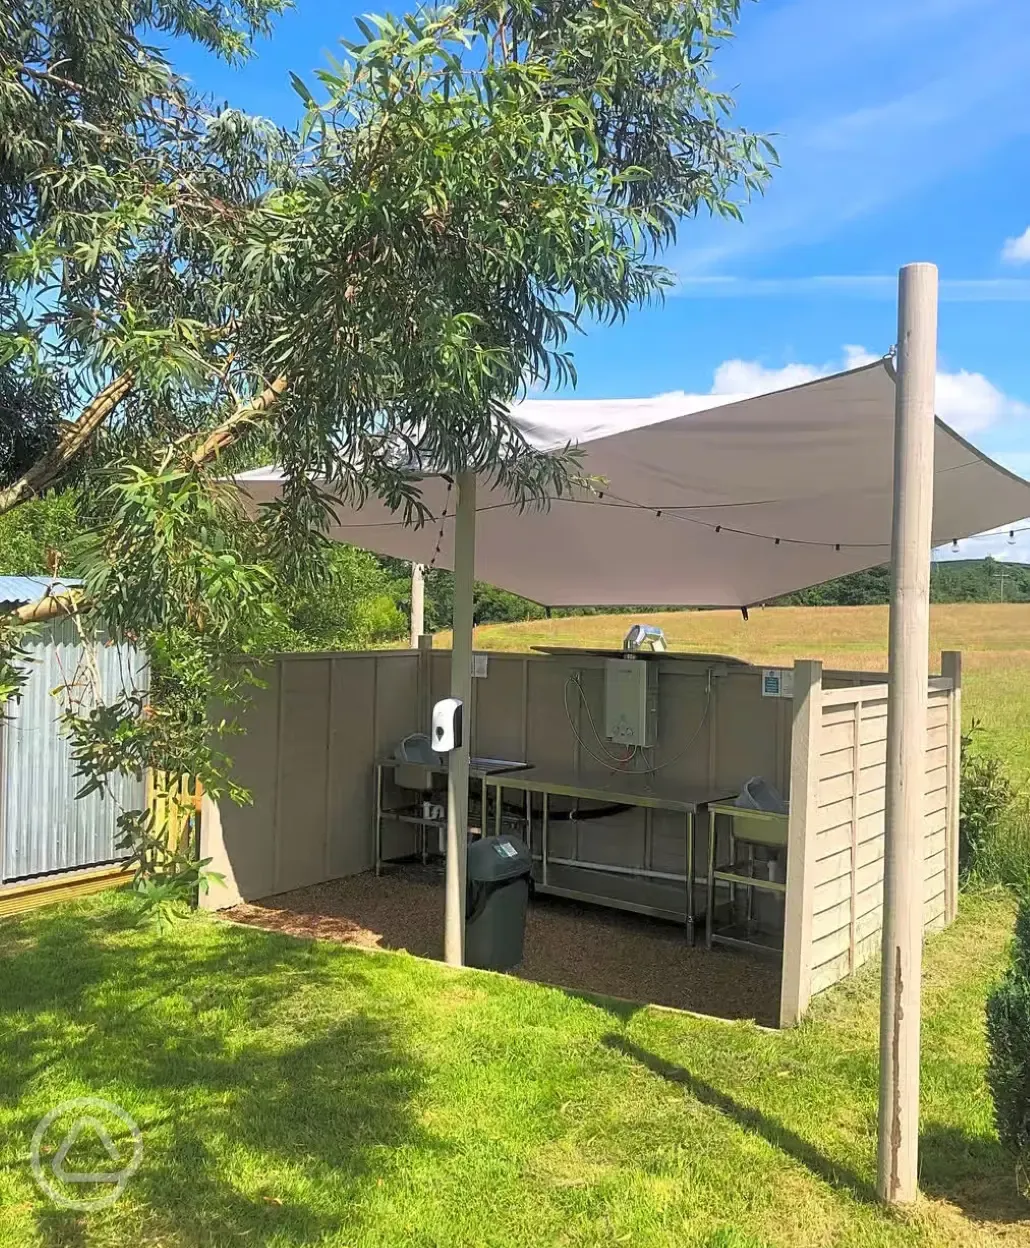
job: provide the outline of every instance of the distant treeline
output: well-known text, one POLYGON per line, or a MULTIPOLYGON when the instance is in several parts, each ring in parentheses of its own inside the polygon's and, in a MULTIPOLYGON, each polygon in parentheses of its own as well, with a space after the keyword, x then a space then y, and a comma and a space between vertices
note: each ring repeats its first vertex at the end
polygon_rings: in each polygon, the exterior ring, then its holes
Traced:
MULTIPOLYGON (((938 603, 1030 602, 1030 566, 1000 561, 988 557, 981 560, 959 560, 933 563, 931 574, 931 601, 938 603)), ((769 605, 848 606, 886 604, 889 600, 890 574, 888 565, 884 565, 838 578, 815 587, 784 596, 769 605)))
MULTIPOLYGON (((271 568, 278 587, 273 591, 280 615, 269 620, 267 645, 281 651, 352 649, 398 640, 407 635, 410 606, 410 564, 341 545, 333 547, 328 562, 328 579, 315 590, 304 591, 292 585, 289 576, 271 568)), ((41 498, 0 518, 0 574, 41 574, 57 565, 64 576, 78 576, 75 496, 71 490, 41 498)), ((936 563, 931 574, 931 595, 934 602, 1030 602, 1030 566, 987 559, 936 563)), ((766 605, 847 606, 885 604, 889 596, 889 569, 884 566, 852 574, 776 600, 766 605)), ((477 624, 612 612, 615 608, 557 608, 549 613, 543 606, 482 582, 476 584, 474 610, 477 624)), ((453 574, 444 570, 430 569, 425 576, 426 627, 433 632, 450 628, 453 597, 453 574)), ((618 611, 650 613, 663 608, 626 605, 618 611)))
MULTIPOLYGON (((960 560, 934 563, 931 575, 931 600, 938 603, 1030 602, 1030 566, 999 561, 989 558, 981 560, 960 560)), ((889 600, 889 567, 885 565, 838 578, 769 602, 768 606, 853 606, 886 604, 889 600)), ((540 605, 485 583, 477 583, 475 591, 475 618, 477 623, 502 622, 542 618, 549 613, 540 605)), ((449 572, 434 569, 426 574, 426 627, 433 631, 450 627, 454 580, 449 572)), ((410 565, 392 560, 382 560, 391 576, 395 600, 405 615, 409 607, 410 565)), ((554 617, 611 612, 614 608, 553 609, 554 617)), ((627 605, 625 612, 638 609, 627 605)))

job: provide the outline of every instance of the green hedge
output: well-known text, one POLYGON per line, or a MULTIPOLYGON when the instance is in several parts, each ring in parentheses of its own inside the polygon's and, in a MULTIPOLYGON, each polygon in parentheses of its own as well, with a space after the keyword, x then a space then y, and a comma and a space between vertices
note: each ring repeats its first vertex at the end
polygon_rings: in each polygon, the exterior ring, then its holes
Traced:
POLYGON ((988 997, 986 1015, 989 1054, 986 1078, 994 1101, 996 1123, 1000 1139, 1020 1157, 1025 1172, 1030 1163, 1030 896, 1024 894, 1017 916, 1011 966, 988 997))

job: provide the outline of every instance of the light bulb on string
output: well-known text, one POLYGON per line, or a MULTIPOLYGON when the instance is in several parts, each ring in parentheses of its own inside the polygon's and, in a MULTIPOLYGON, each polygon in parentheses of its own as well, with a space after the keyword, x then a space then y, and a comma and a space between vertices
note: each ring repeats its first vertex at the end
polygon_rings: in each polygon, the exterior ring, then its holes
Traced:
POLYGON ((959 541, 956 537, 952 542, 951 549, 952 553, 960 553, 959 541))
POLYGON ((1015 545, 1015 530, 1009 530, 1007 541, 1007 545, 1015 545))

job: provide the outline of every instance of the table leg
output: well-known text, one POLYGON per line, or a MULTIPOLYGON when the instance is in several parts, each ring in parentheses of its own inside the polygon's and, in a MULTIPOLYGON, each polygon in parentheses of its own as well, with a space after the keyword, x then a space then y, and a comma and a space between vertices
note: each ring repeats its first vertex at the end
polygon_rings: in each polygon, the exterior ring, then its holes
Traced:
POLYGON ((381 839, 382 817, 382 766, 377 764, 375 768, 374 793, 374 839, 375 873, 377 877, 381 875, 381 839))
POLYGON ((545 789, 542 794, 541 850, 542 854, 541 873, 542 884, 546 887, 548 883, 548 844, 549 822, 549 809, 548 794, 545 789))
POLYGON ((708 949, 712 949, 714 924, 715 890, 716 838, 716 816, 713 811, 708 811, 708 862, 706 904, 706 945, 708 949))
POLYGON ((694 890, 695 852, 694 840, 695 836, 695 827, 694 816, 690 811, 685 814, 686 830, 686 926, 688 943, 693 946, 695 939, 694 890))
POLYGON ((494 814, 495 822, 495 835, 499 837, 502 833, 503 790, 503 785, 499 783, 494 785, 494 792, 495 810, 494 814))

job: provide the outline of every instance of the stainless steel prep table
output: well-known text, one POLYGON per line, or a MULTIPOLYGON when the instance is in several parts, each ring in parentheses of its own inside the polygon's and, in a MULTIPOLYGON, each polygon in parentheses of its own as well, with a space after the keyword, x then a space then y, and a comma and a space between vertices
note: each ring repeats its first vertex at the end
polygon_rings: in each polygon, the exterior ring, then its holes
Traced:
MULTIPOLYGON (((426 858, 426 837, 428 829, 446 827, 446 812, 443 820, 426 819, 421 813, 406 806, 396 810, 383 808, 383 777, 385 772, 392 771, 400 763, 395 757, 378 760, 375 766, 374 804, 374 827, 375 873, 379 875, 384 861, 382 854, 382 825, 384 818, 415 827, 421 839, 423 860, 426 858)), ((479 783, 482 803, 482 821, 485 826, 487 819, 487 777, 526 768, 526 763, 519 761, 480 757, 474 757, 470 759, 469 778, 471 783, 479 783)), ((448 771, 447 763, 442 761, 438 764, 426 765, 425 769, 434 775, 446 778, 448 771)))
POLYGON ((731 800, 734 795, 725 790, 691 786, 670 786, 643 774, 614 774, 606 780, 588 781, 534 767, 518 771, 487 776, 486 787, 496 789, 494 807, 495 833, 501 830, 503 791, 514 790, 525 794, 525 838, 533 847, 533 793, 541 794, 540 829, 540 878, 536 885, 540 892, 608 905, 617 908, 685 922, 689 940, 693 943, 695 924, 694 887, 707 885, 707 870, 699 877, 695 870, 695 816, 710 803, 731 800), (549 800, 553 797, 565 797, 641 808, 646 812, 660 809, 684 815, 686 874, 552 857, 548 850, 549 800), (679 909, 593 893, 554 882, 552 868, 600 873, 613 877, 628 876, 683 886, 684 906, 679 909))
POLYGON ((708 949, 716 944, 782 955, 783 947, 782 930, 778 934, 760 933, 753 927, 754 890, 770 893, 786 901, 786 854, 788 843, 788 817, 786 813, 776 813, 743 808, 731 803, 712 803, 709 810, 708 873, 706 912, 706 941, 708 949), (732 924, 726 929, 717 928, 715 922, 715 896, 717 884, 728 887, 732 913, 737 889, 743 889, 747 896, 747 915, 742 932, 737 932, 732 924), (755 847, 784 853, 784 879, 763 878, 755 874, 755 847), (717 862, 716 823, 721 816, 729 823, 728 857, 726 863, 717 862), (747 852, 747 863, 737 863, 737 844, 743 845, 747 852))

